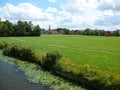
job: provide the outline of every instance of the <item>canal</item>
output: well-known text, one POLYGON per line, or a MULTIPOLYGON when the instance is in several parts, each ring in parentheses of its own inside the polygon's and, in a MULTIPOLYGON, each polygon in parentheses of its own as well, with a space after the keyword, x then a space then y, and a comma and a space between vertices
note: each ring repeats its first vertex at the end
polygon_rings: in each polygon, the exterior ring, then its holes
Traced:
POLYGON ((52 90, 48 87, 50 86, 44 85, 41 84, 43 83, 39 83, 37 84, 31 83, 27 80, 27 76, 25 75, 23 71, 19 70, 17 67, 10 64, 6 62, 4 62, 0 60, 0 90, 52 90))

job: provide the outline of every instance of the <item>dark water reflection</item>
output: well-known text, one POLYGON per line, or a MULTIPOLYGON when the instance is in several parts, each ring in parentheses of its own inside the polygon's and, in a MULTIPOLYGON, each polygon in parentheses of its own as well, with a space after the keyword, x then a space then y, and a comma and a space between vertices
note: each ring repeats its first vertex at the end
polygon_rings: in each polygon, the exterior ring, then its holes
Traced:
POLYGON ((0 61, 0 90, 52 90, 47 86, 43 86, 43 85, 39 83, 40 84, 35 84, 28 82, 27 78, 28 77, 23 74, 25 73, 19 70, 18 69, 18 68, 7 63, 2 61, 0 61))

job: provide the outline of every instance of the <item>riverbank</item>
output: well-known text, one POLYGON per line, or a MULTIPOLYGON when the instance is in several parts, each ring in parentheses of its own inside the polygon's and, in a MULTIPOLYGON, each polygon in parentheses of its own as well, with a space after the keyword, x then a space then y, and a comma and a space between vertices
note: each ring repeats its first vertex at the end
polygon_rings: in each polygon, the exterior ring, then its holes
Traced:
MULTIPOLYGON (((11 66, 15 67, 14 66, 16 67, 17 65, 18 69, 17 71, 15 68, 15 73, 17 72, 18 74, 20 69, 21 71, 19 72, 22 72, 22 76, 26 77, 25 78, 23 78, 27 80, 29 84, 31 84, 29 88, 28 86, 28 89, 20 89, 21 90, 26 90, 30 89, 28 90, 51 90, 49 89, 58 90, 86 90, 86 89, 71 83, 66 81, 63 79, 59 77, 55 76, 48 72, 43 70, 41 67, 36 64, 35 64, 28 62, 23 61, 16 59, 5 56, 2 55, 2 51, 0 51, 0 61, 3 61, 12 65, 9 66, 13 67, 11 66), (47 87, 46 89, 43 88, 39 89, 32 89, 31 86, 32 86, 36 85, 35 86, 39 85, 40 88, 41 84, 40 84, 41 82, 43 87, 49 86, 50 88, 47 87), (32 85, 33 84, 35 85, 32 85)), ((14 90, 12 89, 9 88, 9 89, 1 89, 4 90, 14 90)), ((5 82, 6 80, 4 81, 4 79, 2 83, 5 82)), ((6 84, 6 88, 8 88, 7 85, 6 84)), ((6 70, 9 71, 9 68, 6 70)), ((20 90, 18 89, 13 89, 16 90, 20 90)), ((16 84, 14 83, 13 83, 14 85, 16 84)), ((24 79, 23 82, 24 84, 24 79)))

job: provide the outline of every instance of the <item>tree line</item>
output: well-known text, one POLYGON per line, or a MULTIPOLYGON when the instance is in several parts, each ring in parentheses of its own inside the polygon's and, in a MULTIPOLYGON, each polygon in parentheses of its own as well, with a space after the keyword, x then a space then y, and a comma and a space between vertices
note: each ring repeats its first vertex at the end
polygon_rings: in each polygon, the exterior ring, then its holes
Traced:
POLYGON ((120 36, 120 30, 118 29, 114 31, 110 31, 100 30, 97 29, 93 30, 89 28, 88 28, 84 30, 82 34, 85 35, 99 36, 120 36))
POLYGON ((0 21, 0 37, 7 36, 40 36, 42 32, 42 34, 60 34, 75 35, 83 35, 98 36, 120 36, 120 29, 118 29, 114 31, 108 31, 95 29, 95 30, 88 28, 87 28, 84 30, 72 30, 65 28, 60 28, 47 30, 41 29, 39 25, 34 26, 31 21, 27 22, 28 21, 23 21, 19 20, 16 24, 14 24, 7 20, 5 21, 1 21, 1 18, 0 21))
POLYGON ((20 21, 20 20, 15 24, 14 24, 7 20, 5 21, 1 21, 0 19, 0 36, 2 37, 7 36, 5 37, 10 36, 40 36, 41 34, 41 29, 39 25, 33 26, 32 22, 30 20, 29 22, 25 21, 20 21))
POLYGON ((118 29, 114 31, 109 31, 94 29, 95 30, 88 28, 87 28, 84 30, 72 30, 65 28, 56 28, 58 29, 48 30, 42 30, 41 33, 44 34, 61 34, 74 35, 83 35, 96 36, 120 36, 120 29, 118 29))

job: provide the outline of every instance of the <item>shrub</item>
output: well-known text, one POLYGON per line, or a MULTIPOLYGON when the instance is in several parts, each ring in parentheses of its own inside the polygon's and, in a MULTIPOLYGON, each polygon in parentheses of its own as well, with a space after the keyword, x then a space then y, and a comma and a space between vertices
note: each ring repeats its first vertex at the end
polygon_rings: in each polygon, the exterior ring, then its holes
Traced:
POLYGON ((3 54, 8 56, 17 58, 22 60, 31 62, 35 62, 39 64, 40 64, 40 60, 42 59, 42 54, 39 54, 38 56, 37 51, 36 53, 33 49, 22 47, 21 46, 12 44, 13 45, 9 45, 3 50, 3 54))
POLYGON ((3 55, 10 56, 12 56, 10 54, 11 48, 7 47, 8 48, 4 48, 3 51, 3 55))
POLYGON ((43 59, 41 63, 42 67, 43 67, 47 70, 53 70, 54 68, 54 66, 58 60, 62 57, 57 51, 52 51, 54 52, 48 52, 43 58, 43 59))
POLYGON ((36 63, 40 65, 43 57, 44 55, 44 53, 36 51, 34 51, 34 55, 35 63, 36 63))
POLYGON ((35 58, 33 50, 29 48, 21 48, 19 51, 20 60, 21 59, 27 61, 34 62, 35 60, 35 58))
POLYGON ((7 43, 3 42, 0 42, 0 48, 1 50, 7 46, 7 43))

